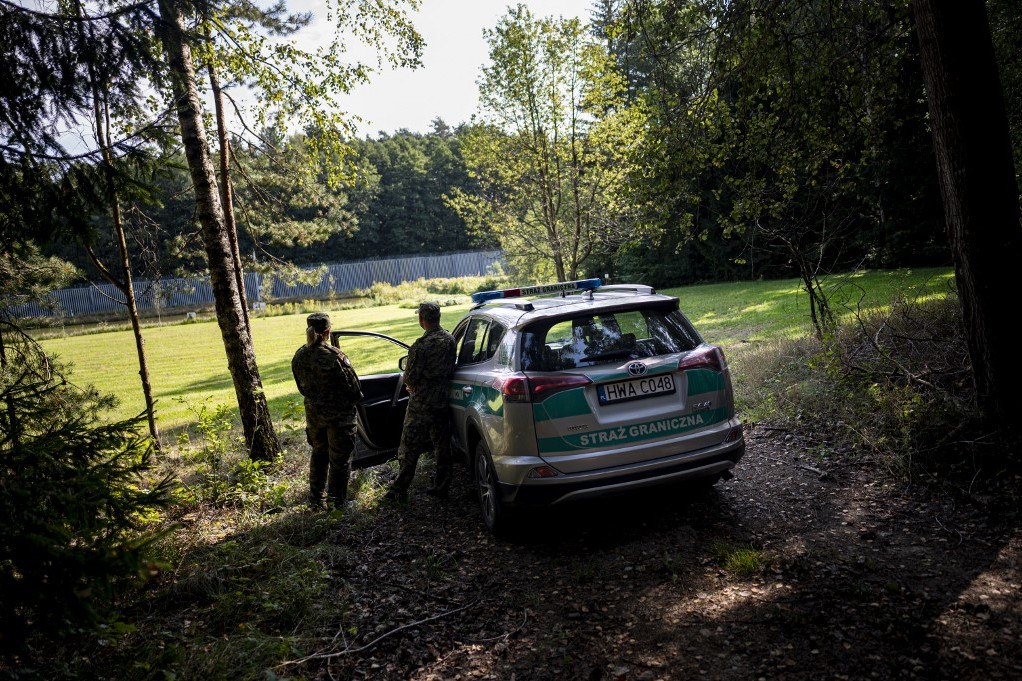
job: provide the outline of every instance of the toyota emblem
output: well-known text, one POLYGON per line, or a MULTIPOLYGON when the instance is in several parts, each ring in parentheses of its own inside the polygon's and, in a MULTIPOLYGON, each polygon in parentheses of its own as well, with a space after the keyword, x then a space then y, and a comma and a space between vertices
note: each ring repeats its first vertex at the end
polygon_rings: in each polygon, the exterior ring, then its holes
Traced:
POLYGON ((647 366, 641 362, 632 362, 627 366, 628 374, 635 376, 640 376, 645 374, 647 370, 647 366))

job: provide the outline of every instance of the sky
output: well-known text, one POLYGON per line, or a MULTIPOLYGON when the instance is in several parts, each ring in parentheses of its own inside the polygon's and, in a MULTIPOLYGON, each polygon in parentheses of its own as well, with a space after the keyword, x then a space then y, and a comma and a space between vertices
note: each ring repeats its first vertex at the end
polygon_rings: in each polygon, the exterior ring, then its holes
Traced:
MULTIPOLYGON (((452 126, 469 120, 477 108, 478 96, 476 83, 482 66, 488 61, 488 49, 483 37, 483 28, 493 28, 511 3, 504 0, 423 0, 420 10, 411 17, 425 43, 421 67, 415 70, 386 71, 376 74, 369 85, 359 87, 344 101, 349 111, 366 120, 359 127, 361 135, 375 137, 380 130, 390 133, 402 128, 415 132, 428 132, 432 119, 439 117, 452 126)), ((331 29, 326 20, 325 3, 320 0, 293 0, 287 4, 290 10, 313 12, 315 21, 296 38, 305 49, 328 40, 331 29)), ((577 17, 588 22, 593 0, 521 0, 535 16, 577 17)))

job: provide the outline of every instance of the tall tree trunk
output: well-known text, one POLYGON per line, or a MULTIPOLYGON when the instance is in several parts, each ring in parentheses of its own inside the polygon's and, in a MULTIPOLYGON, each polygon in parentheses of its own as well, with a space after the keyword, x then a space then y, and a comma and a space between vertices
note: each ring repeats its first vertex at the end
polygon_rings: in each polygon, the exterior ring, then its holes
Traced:
POLYGON ((979 0, 911 0, 919 39, 922 71, 927 92, 940 185, 978 399, 978 408, 1004 431, 1017 438, 1022 431, 1017 421, 1022 401, 1022 364, 1018 358, 1014 316, 1002 303, 1017 284, 1016 269, 1022 258, 1022 228, 1008 126, 984 3, 979 0))
POLYGON ((271 460, 281 451, 268 409, 255 358, 251 337, 244 321, 245 315, 234 269, 231 249, 217 188, 215 173, 204 127, 190 48, 185 41, 183 16, 176 0, 159 0, 162 34, 168 61, 185 151, 196 195, 197 212, 207 257, 217 316, 237 397, 244 432, 252 460, 271 460))
MULTIPOLYGON (((4 404, 7 414, 7 424, 9 431, 9 436, 12 446, 18 446, 21 440, 20 433, 20 426, 14 401, 9 395, 4 404)), ((7 347, 3 336, 6 324, 0 323, 0 374, 6 374, 8 370, 9 364, 7 353, 7 347)))
MULTIPOLYGON (((223 95, 218 76, 212 59, 207 68, 215 109, 220 155, 220 189, 223 211, 231 249, 238 289, 241 299, 245 325, 251 335, 250 321, 238 237, 232 196, 233 192, 230 175, 230 152, 223 101, 223 95)), ((207 39, 211 41, 211 37, 207 35, 207 39)))
POLYGON ((134 293, 132 276, 118 197, 114 181, 114 172, 109 125, 108 109, 101 100, 98 82, 93 90, 96 133, 100 147, 108 183, 108 198, 111 206, 114 231, 118 247, 123 278, 119 280, 101 264, 91 248, 86 250, 102 274, 124 294, 126 306, 132 326, 139 366, 139 374, 142 385, 149 429, 155 451, 161 451, 161 446, 156 418, 155 402, 148 368, 147 355, 134 293))
POLYGON ((144 337, 142 333, 133 287, 133 283, 123 226, 116 195, 112 198, 114 209, 114 227, 117 238, 122 270, 124 278, 124 292, 126 304, 134 335, 139 366, 139 375, 141 380, 146 407, 149 429, 153 442, 154 447, 158 452, 161 448, 157 423, 155 404, 148 366, 144 337))

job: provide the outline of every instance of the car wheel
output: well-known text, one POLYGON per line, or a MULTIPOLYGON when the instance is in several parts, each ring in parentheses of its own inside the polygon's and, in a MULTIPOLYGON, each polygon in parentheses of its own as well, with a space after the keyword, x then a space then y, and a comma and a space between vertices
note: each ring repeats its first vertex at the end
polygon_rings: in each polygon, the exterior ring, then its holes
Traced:
POLYGON ((480 441, 476 448, 474 459, 474 474, 482 517, 487 529, 496 534, 507 528, 507 510, 500 500, 497 480, 487 447, 484 442, 480 441))

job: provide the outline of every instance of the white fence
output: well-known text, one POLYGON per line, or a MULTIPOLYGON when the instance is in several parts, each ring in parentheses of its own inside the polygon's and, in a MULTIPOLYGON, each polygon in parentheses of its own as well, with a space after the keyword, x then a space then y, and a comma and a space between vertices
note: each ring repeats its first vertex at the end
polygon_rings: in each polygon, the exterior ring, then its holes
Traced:
MULTIPOLYGON (((326 273, 316 285, 288 284, 274 277, 269 282, 264 275, 249 271, 244 278, 247 298, 250 304, 281 299, 323 298, 355 289, 364 289, 378 282, 397 284, 422 277, 428 279, 487 275, 495 263, 502 263, 502 251, 494 250, 367 260, 328 264, 326 273)), ((123 295, 112 284, 98 284, 94 286, 56 290, 48 294, 50 305, 23 304, 10 307, 9 312, 18 317, 67 317, 123 311, 123 295)), ((133 281, 133 288, 139 310, 159 310, 209 306, 213 304, 212 290, 208 277, 133 281)))

